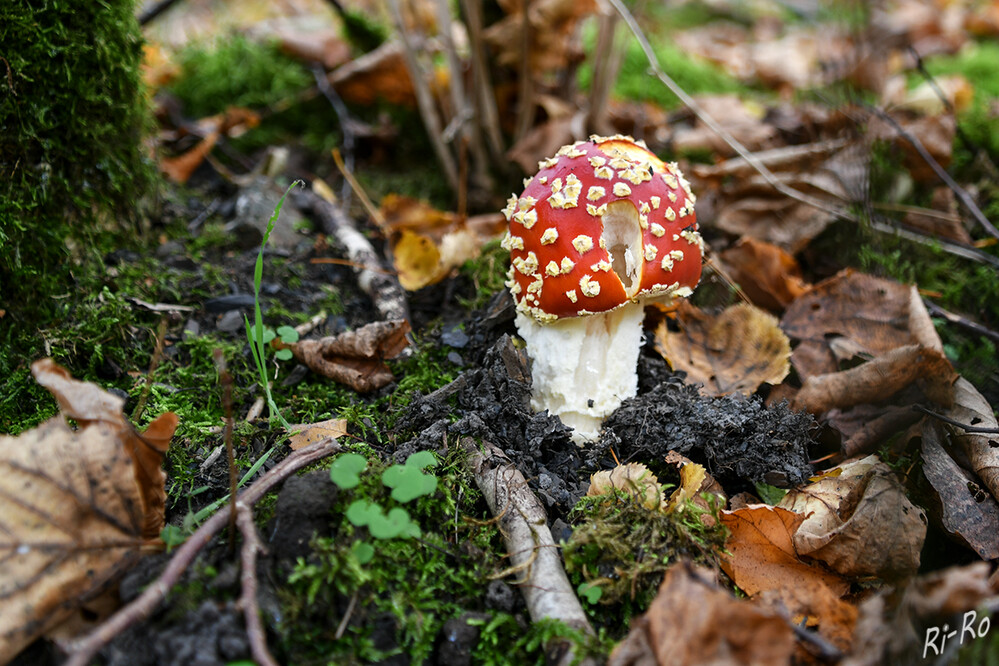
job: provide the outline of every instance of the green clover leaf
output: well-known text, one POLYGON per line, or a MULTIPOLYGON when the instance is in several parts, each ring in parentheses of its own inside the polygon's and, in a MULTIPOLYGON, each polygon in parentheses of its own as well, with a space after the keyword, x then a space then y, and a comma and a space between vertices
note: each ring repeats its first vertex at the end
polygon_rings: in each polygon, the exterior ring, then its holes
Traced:
POLYGON ((345 515, 352 524, 359 527, 368 526, 373 522, 384 518, 381 507, 374 503, 367 500, 355 500, 346 510, 345 515))
POLYGON ((405 465, 415 467, 421 470, 437 464, 437 459, 434 453, 430 451, 421 451, 411 454, 407 459, 405 465))
POLYGON ((419 467, 407 465, 393 465, 386 469, 382 476, 382 481, 384 485, 393 489, 391 495, 393 499, 402 503, 406 503, 421 496, 433 494, 437 487, 437 477, 424 473, 419 467))
POLYGON ((346 453, 337 457, 333 462, 330 468, 330 479, 339 487, 345 490, 353 488, 359 484, 360 480, 359 474, 367 467, 367 460, 361 455, 354 453, 346 453))
POLYGON ((582 582, 577 588, 577 593, 589 603, 593 604, 597 603, 602 596, 602 588, 598 585, 587 582, 582 582))
POLYGON ((276 330, 276 334, 279 336, 281 341, 286 344, 292 344, 299 341, 299 333, 291 326, 283 325, 276 330))

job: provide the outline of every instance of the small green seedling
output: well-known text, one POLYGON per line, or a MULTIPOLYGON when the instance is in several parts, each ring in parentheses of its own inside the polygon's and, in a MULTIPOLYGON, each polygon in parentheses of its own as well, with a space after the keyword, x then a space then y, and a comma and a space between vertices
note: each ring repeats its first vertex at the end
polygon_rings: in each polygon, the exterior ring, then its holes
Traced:
POLYGON ((399 537, 408 537, 417 538, 421 536, 421 530, 411 519, 409 513, 401 507, 392 508, 386 515, 381 506, 368 500, 356 500, 347 509, 346 516, 351 523, 358 527, 366 526, 373 537, 384 540, 399 537))
POLYGON ((789 491, 761 482, 755 483, 757 494, 763 502, 769 505, 777 505, 789 491))
POLYGON ((352 547, 353 554, 359 564, 364 565, 368 563, 373 559, 375 552, 375 548, 369 543, 362 541, 355 541, 352 547))
POLYGON ((266 397, 270 418, 277 418, 281 424, 286 430, 290 430, 290 426, 281 414, 271 393, 266 364, 266 352, 268 343, 275 337, 276 333, 270 332, 269 338, 265 333, 260 303, 260 292, 262 280, 264 251, 279 216, 286 197, 293 187, 302 183, 302 181, 295 181, 288 188, 279 200, 269 221, 263 237, 254 270, 254 321, 252 326, 248 318, 244 317, 247 337, 253 359, 259 375, 259 380, 266 397))
POLYGON ((582 582, 577 588, 577 593, 581 598, 586 600, 590 604, 594 604, 598 602, 602 596, 603 592, 602 588, 598 585, 587 582, 582 582))
POLYGON ((359 474, 367 468, 367 460, 361 455, 354 453, 346 453, 337 457, 332 464, 330 468, 330 479, 340 488, 346 490, 355 488, 360 482, 360 478, 359 474))
POLYGON ((405 465, 393 465, 386 469, 382 476, 383 485, 393 489, 390 497, 402 503, 406 503, 419 497, 432 494, 437 489, 437 477, 424 473, 423 469, 436 464, 437 460, 433 453, 428 451, 423 451, 413 454, 408 457, 405 465))

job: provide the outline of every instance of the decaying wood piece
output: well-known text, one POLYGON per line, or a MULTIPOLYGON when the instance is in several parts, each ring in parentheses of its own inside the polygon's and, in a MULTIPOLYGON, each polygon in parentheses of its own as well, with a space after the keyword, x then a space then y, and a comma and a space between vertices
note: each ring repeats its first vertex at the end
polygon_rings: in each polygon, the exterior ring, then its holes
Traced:
POLYGON ((382 319, 389 320, 409 320, 409 312, 405 292, 399 283, 395 273, 386 266, 366 237, 358 231, 352 219, 339 208, 311 192, 295 194, 296 204, 305 212, 310 212, 319 223, 324 233, 332 237, 345 248, 348 259, 352 262, 360 288, 371 297, 382 319))
MULTIPOLYGON (((555 542, 547 525, 547 515, 541 503, 530 489, 524 476, 500 449, 487 442, 478 443, 470 438, 464 438, 461 445, 469 455, 467 463, 493 514, 497 516, 513 568, 521 578, 520 588, 533 621, 549 618, 559 620, 573 628, 593 635, 593 630, 568 580, 555 542)), ((570 664, 574 657, 572 642, 563 639, 551 641, 547 647, 549 664, 570 664)), ((584 665, 595 663, 586 658, 584 665)))

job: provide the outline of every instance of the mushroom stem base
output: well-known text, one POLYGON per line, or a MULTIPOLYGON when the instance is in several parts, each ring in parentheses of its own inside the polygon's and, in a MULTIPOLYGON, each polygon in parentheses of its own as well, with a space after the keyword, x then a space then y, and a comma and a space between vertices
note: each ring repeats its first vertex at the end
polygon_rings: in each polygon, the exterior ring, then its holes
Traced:
POLYGON ((641 345, 644 309, 641 305, 632 303, 608 312, 584 317, 565 318, 548 324, 541 324, 531 317, 518 312, 516 322, 518 332, 525 341, 528 354, 532 361, 532 408, 538 411, 546 410, 556 415, 568 426, 574 429, 573 440, 580 445, 598 440, 602 421, 625 400, 637 394, 637 363, 641 345))

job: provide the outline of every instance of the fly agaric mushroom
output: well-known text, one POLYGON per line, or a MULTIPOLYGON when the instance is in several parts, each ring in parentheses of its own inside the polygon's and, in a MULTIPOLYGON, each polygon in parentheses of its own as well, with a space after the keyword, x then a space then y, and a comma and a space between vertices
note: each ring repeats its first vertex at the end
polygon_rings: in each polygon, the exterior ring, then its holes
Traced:
POLYGON ((580 444, 597 439, 602 421, 627 398, 637 394, 637 362, 641 345, 645 303, 667 302, 690 295, 700 278, 703 248, 694 213, 694 195, 676 165, 664 163, 642 143, 626 136, 596 137, 561 148, 553 158, 540 162, 538 174, 526 181, 522 196, 512 195, 504 212, 510 227, 502 245, 512 253, 507 283, 517 305, 516 325, 532 361, 532 409, 549 411, 574 429, 573 440, 580 444))

